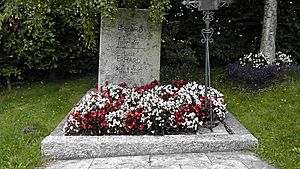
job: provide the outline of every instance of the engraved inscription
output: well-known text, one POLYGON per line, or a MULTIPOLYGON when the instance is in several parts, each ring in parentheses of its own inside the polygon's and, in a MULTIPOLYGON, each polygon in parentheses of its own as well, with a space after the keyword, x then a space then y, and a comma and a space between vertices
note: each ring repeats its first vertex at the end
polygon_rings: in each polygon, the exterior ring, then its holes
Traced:
POLYGON ((115 67, 116 71, 117 71, 122 75, 135 75, 139 74, 140 71, 142 71, 142 68, 134 67, 135 66, 129 67, 127 65, 123 64, 120 65, 118 65, 115 67))
MULTIPOLYGON (((118 32, 117 47, 116 45, 117 50, 117 54, 116 59, 119 64, 115 68, 116 71, 125 76, 136 75, 142 70, 141 65, 140 65, 142 61, 141 60, 137 55, 141 49, 145 49, 140 42, 137 36, 138 35, 132 34, 135 33, 142 33, 146 30, 145 29, 143 25, 135 24, 124 24, 124 21, 120 23, 122 24, 118 24, 118 32)), ((145 66, 144 69, 146 69, 145 66)))
POLYGON ((140 47, 138 46, 140 46, 140 42, 139 41, 136 37, 132 36, 132 37, 119 36, 118 39, 117 44, 117 48, 135 49, 145 49, 140 47))
POLYGON ((140 33, 144 32, 144 27, 143 25, 133 24, 125 24, 124 21, 122 23, 118 25, 118 30, 120 31, 129 32, 133 32, 133 33, 135 32, 140 33))
MULTIPOLYGON (((132 57, 128 57, 124 55, 123 56, 119 55, 117 57, 117 61, 121 63, 130 64, 137 65, 135 64, 140 64, 141 62, 142 61, 138 58, 132 57)), ((134 53, 129 53, 133 55, 131 56, 134 56, 134 53)))
POLYGON ((136 14, 132 15, 132 11, 125 9, 119 9, 119 13, 114 21, 110 21, 104 20, 103 28, 100 37, 102 37, 102 55, 99 55, 103 58, 99 67, 102 73, 99 73, 100 83, 104 83, 105 79, 114 84, 119 84, 123 82, 128 83, 128 85, 141 85, 152 81, 159 78, 160 53, 161 25, 157 25, 158 29, 150 27, 148 22, 149 16, 149 10, 135 10, 136 14))

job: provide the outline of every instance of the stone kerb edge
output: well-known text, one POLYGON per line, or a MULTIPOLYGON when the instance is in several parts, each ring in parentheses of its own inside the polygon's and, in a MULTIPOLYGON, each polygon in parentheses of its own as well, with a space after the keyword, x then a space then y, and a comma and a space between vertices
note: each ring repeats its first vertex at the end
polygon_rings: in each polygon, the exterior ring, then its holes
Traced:
POLYGON ((45 138, 41 143, 41 151, 44 156, 49 159, 68 159, 91 158, 114 156, 143 155, 148 155, 180 153, 198 153, 207 152, 230 151, 246 150, 258 144, 258 140, 229 113, 226 119, 227 125, 233 130, 234 134, 210 135, 177 135, 155 136, 64 136, 63 129, 64 125, 67 120, 68 114, 53 131, 50 135, 45 138))
POLYGON ((243 135, 236 136, 232 135, 212 136, 214 137, 207 136, 203 137, 199 136, 188 136, 184 135, 170 136, 110 136, 95 137, 75 136, 68 137, 56 136, 49 136, 44 139, 42 143, 42 152, 45 157, 51 159, 67 159, 90 158, 117 156, 160 154, 185 153, 216 152, 217 151, 235 151, 248 149, 257 144, 257 142, 251 134, 243 135))

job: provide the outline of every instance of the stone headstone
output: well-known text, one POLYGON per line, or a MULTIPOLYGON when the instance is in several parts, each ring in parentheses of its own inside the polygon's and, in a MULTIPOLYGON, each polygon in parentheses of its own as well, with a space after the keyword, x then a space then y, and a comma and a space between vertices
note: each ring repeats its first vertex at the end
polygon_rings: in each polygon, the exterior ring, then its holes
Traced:
POLYGON ((115 84, 119 84, 123 82, 127 83, 129 86, 142 85, 150 82, 154 80, 159 80, 160 66, 161 31, 161 24, 154 24, 149 21, 149 10, 143 10, 120 9, 119 8, 117 17, 113 21, 103 20, 101 25, 101 51, 99 69, 99 82, 102 86, 106 80, 110 83, 115 84))

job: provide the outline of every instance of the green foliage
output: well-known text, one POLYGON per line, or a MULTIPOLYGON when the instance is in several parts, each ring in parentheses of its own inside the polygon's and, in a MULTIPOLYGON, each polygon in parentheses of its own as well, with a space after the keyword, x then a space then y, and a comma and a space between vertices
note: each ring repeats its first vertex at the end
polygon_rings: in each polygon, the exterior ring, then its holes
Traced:
POLYGON ((300 17, 299 13, 300 9, 300 4, 298 1, 294 0, 284 1, 286 0, 279 0, 278 3, 278 23, 276 40, 277 50, 292 55, 297 62, 300 63, 300 40, 299 42, 300 36, 300 17))
MULTIPOLYGON (((41 140, 51 132, 83 94, 92 87, 97 78, 88 76, 82 79, 66 80, 58 82, 35 83, 30 86, 24 86, 20 89, 13 89, 12 92, 1 92, 0 103, 0 122, 1 126, 0 135, 0 166, 4 168, 35 168, 43 163, 43 159, 40 150, 40 146, 41 140), (21 133, 22 129, 29 126, 39 128, 40 132, 25 135, 21 133)), ((297 168, 300 164, 299 155, 300 135, 296 133, 300 130, 299 125, 300 93, 300 80, 298 75, 294 82, 289 83, 284 86, 279 85, 261 91, 249 93, 221 85, 218 81, 218 77, 222 75, 223 69, 214 69, 212 72, 212 85, 225 94, 225 99, 229 112, 232 112, 238 120, 258 138, 260 144, 253 150, 258 153, 260 157, 270 162, 280 168, 297 168)), ((162 81, 169 82, 174 78, 183 79, 201 81, 204 75, 197 74, 203 70, 199 67, 193 67, 187 65, 181 69, 175 69, 176 65, 169 65, 162 75, 162 81)))
POLYGON ((0 40, 0 76, 2 76, 7 77, 20 75, 21 71, 18 67, 18 63, 20 59, 15 51, 15 49, 19 41, 14 41, 14 40, 16 36, 15 34, 8 34, 9 30, 5 29, 4 29, 0 31, 0 35, 2 35, 2 37, 0 40))
POLYGON ((164 20, 165 18, 164 16, 168 9, 170 9, 171 6, 169 6, 170 2, 170 0, 151 0, 151 4, 149 8, 151 12, 150 13, 150 17, 154 19, 154 21, 158 22, 164 20))
MULTIPOLYGON (((214 42, 210 44, 211 54, 211 63, 225 64, 243 55, 243 54, 255 51, 259 48, 261 29, 261 25, 263 10, 263 1, 257 0, 251 1, 237 1, 228 7, 221 8, 217 11, 214 11, 214 19, 211 23, 211 26, 214 30, 213 38, 214 42)), ((163 34, 168 36, 163 39, 174 39, 189 42, 189 47, 193 50, 198 61, 200 62, 204 61, 205 55, 205 45, 201 41, 202 37, 201 30, 206 27, 202 19, 203 15, 201 11, 188 9, 182 5, 180 0, 171 2, 172 7, 167 16, 167 20, 163 27, 163 34), (170 26, 168 25, 173 25, 177 29, 171 33, 170 30, 170 26)))
MULTIPOLYGON (((113 19, 116 14, 117 7, 138 8, 150 8, 153 22, 164 20, 162 38, 162 63, 175 62, 180 63, 184 60, 197 61, 202 65, 204 58, 204 46, 201 42, 202 37, 201 30, 204 26, 202 19, 202 12, 195 10, 188 9, 181 4, 181 0, 93 0, 70 0, 66 1, 60 0, 37 1, 25 0, 5 0, 0 2, 0 78, 6 76, 19 76, 28 79, 32 73, 38 74, 42 72, 48 74, 52 72, 59 72, 60 74, 85 72, 97 69, 100 16, 110 19, 113 19)), ((211 64, 226 64, 235 60, 246 53, 258 52, 260 43, 263 14, 263 1, 259 0, 250 1, 236 1, 228 7, 224 7, 214 13, 215 20, 210 25, 216 30, 213 37, 214 41, 211 45, 211 64)), ((279 0, 278 13, 277 50, 293 56, 296 61, 300 61, 300 44, 299 17, 296 12, 300 7, 296 0, 285 1, 279 0)))
POLYGON ((49 74, 54 72, 67 73, 79 73, 97 68, 97 63, 99 32, 99 22, 102 17, 112 20, 115 16, 118 7, 126 7, 135 8, 142 7, 151 9, 151 14, 153 21, 162 21, 164 12, 168 9, 169 0, 158 1, 154 0, 150 1, 130 0, 70 0, 66 1, 58 0, 39 1, 23 0, 6 0, 0 2, 0 78, 6 76, 22 76, 27 79, 26 75, 42 71, 49 74))
POLYGON ((45 83, 41 82, 30 85, 25 85, 20 89, 14 89, 10 92, 4 91, 0 91, 1 95, 0 100, 0 108, 1 112, 0 117, 0 123, 2 127, 0 131, 0 168, 9 169, 32 169, 37 167, 42 164, 44 160, 41 154, 40 148, 42 139, 48 135, 63 118, 66 114, 87 90, 94 86, 96 79, 97 78, 91 77, 69 80, 65 80, 54 83, 47 82, 45 83), (22 130, 29 127, 39 128, 39 131, 25 134, 22 130))
MULTIPOLYGON (((259 51, 262 30, 263 10, 263 0, 252 0, 250 1, 236 1, 228 7, 223 7, 216 11, 214 11, 214 19, 211 23, 211 27, 214 28, 214 34, 213 36, 214 42, 210 44, 211 64, 227 64, 250 52, 254 53, 259 51)), ((199 62, 203 61, 205 57, 205 45, 201 43, 202 36, 201 31, 205 26, 202 20, 202 12, 195 10, 188 9, 182 5, 180 0, 175 0, 171 2, 172 8, 168 11, 167 20, 163 26, 163 40, 169 39, 175 39, 179 41, 189 42, 188 46, 192 49, 194 54, 199 62)), ((276 42, 278 50, 293 56, 293 59, 300 61, 300 44, 298 40, 300 36, 299 26, 300 28, 299 16, 297 12, 300 8, 300 4, 293 0, 288 1, 278 0, 278 19, 277 40, 276 42)), ((177 52, 173 45, 171 40, 169 40, 163 47, 162 51, 166 50, 171 51, 171 54, 177 52)), ((169 58, 170 53, 166 52, 161 56, 165 59, 169 58)))
MULTIPOLYGON (((261 90, 249 92, 245 90, 240 90, 220 83, 219 80, 225 70, 221 67, 218 67, 212 70, 212 86, 220 91, 224 94, 228 110, 230 112, 259 140, 259 145, 253 149, 254 152, 259 154, 259 157, 271 163, 276 167, 283 169, 294 169, 299 168, 300 162, 299 146, 300 144, 300 135, 296 134, 300 129, 299 121, 300 115, 299 111, 300 107, 300 81, 299 74, 295 76, 294 81, 290 81, 286 83, 275 84, 274 86, 261 90)), ((187 68, 181 69, 175 69, 176 65, 168 65, 162 76, 162 81, 169 81, 173 78, 184 79, 188 79, 192 76, 192 80, 203 82, 204 74, 203 68, 197 67, 192 68, 189 64, 187 68)))
POLYGON ((179 23, 177 22, 166 22, 164 25, 164 31, 162 35, 162 54, 163 58, 162 60, 162 64, 177 63, 189 62, 190 63, 197 63, 197 59, 196 59, 194 50, 191 48, 192 42, 191 44, 192 39, 180 40, 181 39, 172 38, 173 33, 174 34, 180 34, 179 29, 179 23))
POLYGON ((259 140, 259 145, 252 150, 259 155, 262 159, 266 160, 280 169, 294 169, 299 168, 300 162, 300 155, 295 149, 299 148, 300 142, 300 136, 297 134, 300 129, 299 121, 300 115, 298 111, 300 107, 299 103, 300 99, 300 80, 298 75, 297 81, 289 83, 285 85, 275 85, 274 87, 266 89, 262 91, 251 93, 234 89, 226 88, 222 90, 226 97, 225 98, 228 110, 233 113, 236 118, 259 140))

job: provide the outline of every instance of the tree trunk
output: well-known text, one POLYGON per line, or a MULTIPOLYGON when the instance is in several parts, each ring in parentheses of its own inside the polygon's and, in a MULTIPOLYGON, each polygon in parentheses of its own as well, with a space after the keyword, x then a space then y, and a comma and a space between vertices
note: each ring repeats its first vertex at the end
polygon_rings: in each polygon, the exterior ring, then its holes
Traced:
POLYGON ((262 36, 260 48, 260 52, 261 52, 266 56, 270 58, 270 63, 272 63, 275 59, 276 48, 275 43, 276 34, 277 24, 277 0, 265 0, 264 9, 264 16, 263 23, 262 36))
POLYGON ((7 76, 6 79, 7 83, 7 87, 8 91, 11 91, 11 87, 12 89, 11 85, 11 81, 9 76, 7 76))

